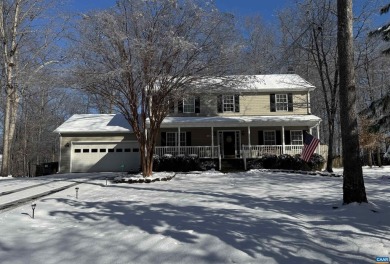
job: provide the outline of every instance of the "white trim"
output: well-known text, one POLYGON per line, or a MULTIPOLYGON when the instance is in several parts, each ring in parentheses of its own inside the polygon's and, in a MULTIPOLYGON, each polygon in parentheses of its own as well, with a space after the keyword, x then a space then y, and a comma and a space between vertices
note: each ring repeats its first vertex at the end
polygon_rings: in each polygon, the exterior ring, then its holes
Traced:
POLYGON ((248 145, 251 146, 251 135, 250 126, 248 126, 248 145))
MULTIPOLYGON (((212 147, 214 147, 214 127, 211 127, 211 139, 212 147)), ((212 158, 214 158, 214 154, 212 151, 212 158)))
POLYGON ((197 127, 246 127, 249 125, 252 127, 265 127, 276 126, 280 127, 282 125, 287 126, 298 126, 309 127, 316 126, 321 119, 319 117, 312 115, 285 115, 277 116, 279 115, 271 116, 241 116, 223 116, 201 117, 177 117, 169 116, 164 119, 161 125, 161 128, 177 128, 179 125, 181 128, 188 127, 192 128, 197 127))
MULTIPOLYGON (((282 133, 281 131, 282 135, 282 152, 284 155, 285 151, 285 144, 286 146, 285 141, 285 129, 283 125, 282 127, 282 133)), ((291 138, 291 135, 290 136, 291 138)))

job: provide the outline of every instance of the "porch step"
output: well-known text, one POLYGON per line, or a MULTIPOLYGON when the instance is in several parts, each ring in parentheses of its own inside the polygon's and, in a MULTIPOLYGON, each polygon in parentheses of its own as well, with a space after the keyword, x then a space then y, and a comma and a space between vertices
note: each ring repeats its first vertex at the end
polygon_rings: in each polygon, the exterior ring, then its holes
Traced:
POLYGON ((243 159, 222 159, 221 162, 221 171, 224 172, 241 171, 245 170, 244 169, 243 159))

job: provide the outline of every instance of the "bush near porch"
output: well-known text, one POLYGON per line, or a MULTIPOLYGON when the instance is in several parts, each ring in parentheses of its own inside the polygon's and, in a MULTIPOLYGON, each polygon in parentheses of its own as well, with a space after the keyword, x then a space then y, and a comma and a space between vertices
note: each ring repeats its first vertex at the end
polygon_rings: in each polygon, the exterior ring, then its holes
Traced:
POLYGON ((265 155, 260 158, 254 159, 247 159, 247 169, 278 169, 291 170, 314 171, 320 171, 323 167, 325 163, 325 159, 321 155, 314 153, 309 161, 310 162, 306 162, 301 159, 299 154, 293 156, 286 154, 278 155, 280 156, 274 155, 265 155))
POLYGON ((165 154, 167 155, 159 156, 155 155, 153 162, 153 171, 157 172, 166 171, 179 172, 200 171, 204 171, 213 169, 217 169, 217 164, 212 160, 206 160, 200 159, 194 155, 186 156, 182 155, 176 156, 169 155, 165 154))

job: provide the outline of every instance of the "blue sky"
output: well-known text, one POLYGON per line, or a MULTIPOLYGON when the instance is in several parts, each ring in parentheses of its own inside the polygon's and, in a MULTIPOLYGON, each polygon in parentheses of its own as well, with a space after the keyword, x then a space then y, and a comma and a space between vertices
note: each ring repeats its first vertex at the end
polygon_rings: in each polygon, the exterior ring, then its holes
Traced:
MULTIPOLYGON (((294 2, 290 0, 216 0, 217 5, 221 11, 230 12, 236 14, 236 15, 259 14, 267 21, 271 21, 275 18, 276 12, 294 2)), ((89 10, 105 8, 112 6, 115 2, 115 0, 70 0, 70 5, 71 9, 76 10, 80 12, 84 12, 89 10)))

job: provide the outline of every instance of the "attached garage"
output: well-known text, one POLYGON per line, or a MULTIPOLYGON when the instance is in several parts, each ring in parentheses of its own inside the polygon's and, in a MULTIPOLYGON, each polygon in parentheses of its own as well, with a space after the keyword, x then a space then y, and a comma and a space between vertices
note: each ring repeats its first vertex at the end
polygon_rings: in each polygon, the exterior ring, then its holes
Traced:
POLYGON ((72 144, 71 165, 70 172, 100 172, 133 171, 138 171, 140 168, 140 159, 139 146, 138 142, 90 142, 86 143, 80 142, 75 142, 72 144))
POLYGON ((60 150, 59 173, 80 172, 119 172, 140 171, 140 152, 139 145, 133 132, 128 122, 124 119, 122 115, 106 114, 108 115, 83 114, 85 115, 74 115, 55 130, 60 135, 60 150))

